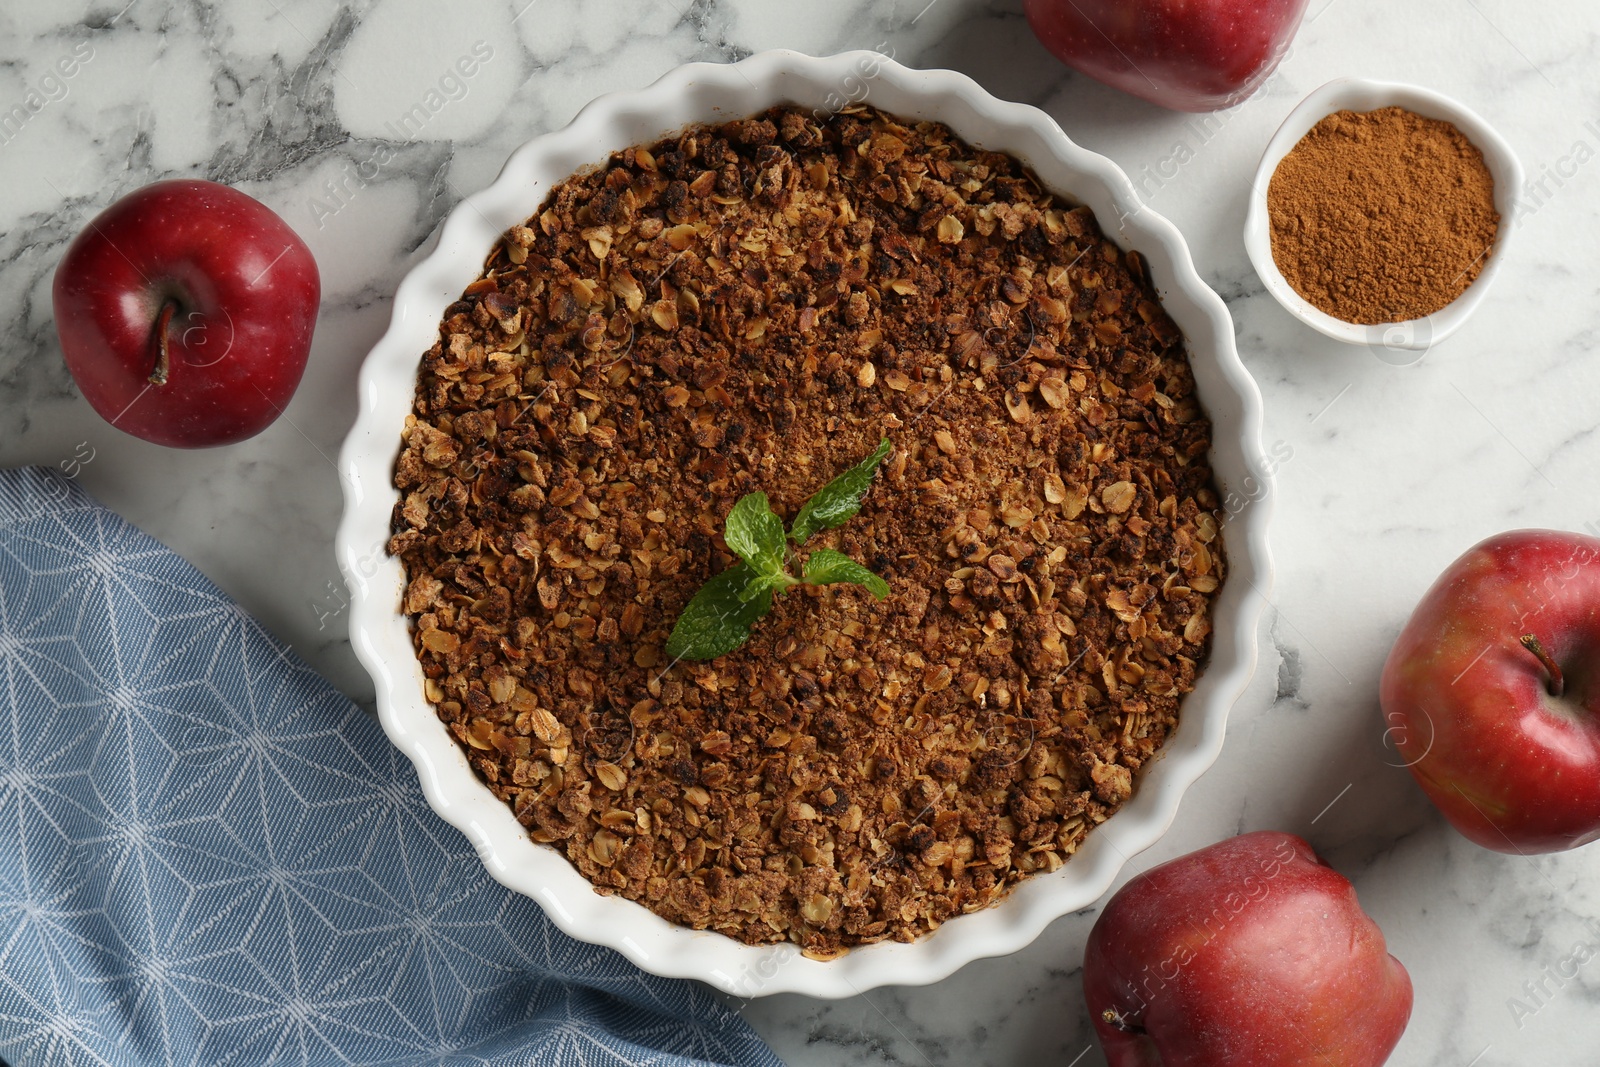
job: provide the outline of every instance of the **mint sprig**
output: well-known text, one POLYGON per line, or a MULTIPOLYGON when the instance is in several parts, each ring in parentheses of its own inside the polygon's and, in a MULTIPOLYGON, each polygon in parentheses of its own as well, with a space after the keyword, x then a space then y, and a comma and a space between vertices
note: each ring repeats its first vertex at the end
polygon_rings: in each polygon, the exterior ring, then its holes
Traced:
POLYGON ((838 527, 857 514, 879 465, 892 449, 886 438, 868 458, 831 480, 805 503, 787 533, 764 492, 750 492, 737 502, 725 520, 724 542, 742 560, 707 581, 687 604, 665 644, 669 658, 699 661, 714 659, 738 648, 750 637, 754 624, 771 611, 774 595, 783 594, 796 585, 856 584, 881 601, 891 591, 884 579, 842 553, 829 549, 817 549, 808 555, 798 579, 787 570, 789 539, 800 545, 820 530, 838 527))

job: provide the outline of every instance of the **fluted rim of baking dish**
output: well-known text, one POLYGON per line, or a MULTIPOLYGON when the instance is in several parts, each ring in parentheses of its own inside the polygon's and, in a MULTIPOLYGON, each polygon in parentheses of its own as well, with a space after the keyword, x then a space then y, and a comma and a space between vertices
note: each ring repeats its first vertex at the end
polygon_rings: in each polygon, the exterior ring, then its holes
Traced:
POLYGON ((1043 110, 997 99, 967 76, 948 70, 915 70, 869 50, 821 57, 774 49, 732 64, 693 63, 673 69, 647 88, 598 97, 561 130, 538 136, 515 150, 494 182, 453 209, 439 230, 437 247, 405 277, 396 294, 391 325, 366 359, 359 377, 360 412, 339 456, 346 506, 335 543, 339 564, 351 591, 350 637, 357 656, 373 678, 382 728, 415 765, 428 804, 472 842, 489 873, 504 885, 537 901, 557 926, 578 940, 611 947, 654 975, 699 979, 738 997, 787 992, 840 999, 883 986, 933 984, 975 959, 1011 954, 1032 942, 1052 920, 1094 904, 1110 887, 1124 863, 1165 834, 1186 791, 1221 753, 1228 712, 1251 678, 1257 658, 1256 629, 1273 577, 1266 536, 1273 477, 1261 443, 1262 403, 1258 388, 1237 355, 1231 318, 1222 300, 1198 276, 1178 229, 1141 203, 1128 177, 1111 160, 1075 145, 1043 110), (1206 668, 1183 706, 1180 725, 1140 775, 1136 793, 1055 872, 1034 874, 989 908, 953 918, 922 940, 862 945, 826 962, 807 958, 791 945, 754 946, 671 923, 629 899, 599 894, 556 849, 535 845, 509 809, 477 777, 423 695, 422 676, 401 605, 403 566, 383 551, 397 494, 391 480, 422 354, 435 342, 443 311, 481 271, 486 256, 505 229, 533 215, 554 183, 603 162, 611 152, 653 140, 692 123, 726 121, 786 103, 828 111, 862 100, 905 119, 936 119, 972 145, 1019 157, 1050 190, 1093 209, 1106 236, 1144 256, 1165 308, 1186 335, 1199 398, 1213 424, 1211 463, 1224 497, 1224 535, 1230 572, 1213 610, 1213 646, 1206 668))

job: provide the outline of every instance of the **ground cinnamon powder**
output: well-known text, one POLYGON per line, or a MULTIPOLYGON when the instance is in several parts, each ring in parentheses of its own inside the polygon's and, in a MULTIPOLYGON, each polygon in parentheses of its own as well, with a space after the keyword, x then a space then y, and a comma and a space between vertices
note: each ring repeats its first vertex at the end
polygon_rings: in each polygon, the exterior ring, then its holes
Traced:
POLYGON ((1430 315, 1455 300, 1478 277, 1496 237, 1500 219, 1494 205, 1494 184, 1480 150, 1452 123, 1426 118, 1397 106, 1369 112, 1339 111, 1320 121, 1277 166, 1268 191, 1273 257, 1284 277, 1301 296, 1328 315, 1356 324, 1399 322, 1430 315))

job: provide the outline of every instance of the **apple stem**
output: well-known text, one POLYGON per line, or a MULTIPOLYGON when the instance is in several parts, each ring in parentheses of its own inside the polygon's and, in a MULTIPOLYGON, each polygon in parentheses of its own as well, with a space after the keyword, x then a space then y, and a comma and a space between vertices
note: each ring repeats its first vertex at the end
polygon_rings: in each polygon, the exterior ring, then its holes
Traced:
POLYGON ((167 381, 170 363, 168 332, 171 321, 176 310, 176 303, 168 298, 164 303, 155 325, 151 345, 154 351, 153 364, 148 380, 152 385, 164 385, 167 381))
POLYGON ((1102 1013, 1102 1017, 1108 1025, 1121 1032, 1133 1034, 1142 1034, 1147 1033, 1145 1028, 1130 1021, 1129 1017, 1113 1008, 1107 1008, 1102 1013))
POLYGON ((1520 643, 1539 660, 1549 674, 1547 689, 1552 697, 1560 698, 1564 693, 1565 687, 1564 675, 1559 666, 1549 654, 1535 635, 1528 634, 1520 637, 1520 643))

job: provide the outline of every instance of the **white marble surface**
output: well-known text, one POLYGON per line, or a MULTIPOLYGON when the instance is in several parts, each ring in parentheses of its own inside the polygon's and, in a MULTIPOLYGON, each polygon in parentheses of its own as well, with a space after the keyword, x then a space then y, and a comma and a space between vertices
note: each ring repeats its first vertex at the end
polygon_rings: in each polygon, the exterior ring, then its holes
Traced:
MULTIPOLYGON (((1600 959, 1589 963, 1520 1025, 1508 1003, 1582 941, 1599 944, 1600 848, 1532 860, 1488 854, 1450 832, 1384 748, 1374 689, 1384 654, 1416 599, 1440 568, 1478 538, 1509 527, 1600 525, 1600 353, 1600 165, 1600 12, 1590 0, 1319 0, 1278 78, 1208 131, 1066 72, 1034 43, 1015 0, 834 0, 782 5, 756 0, 536 0, 364 0, 338 7, 311 0, 172 5, 158 0, 7 0, 0 20, 0 463, 61 465, 102 499, 195 562, 355 699, 370 701, 370 687, 347 647, 331 539, 341 500, 332 458, 354 414, 356 368, 385 325, 392 291, 461 193, 483 186, 516 143, 561 124, 594 94, 644 84, 675 64, 781 46, 816 52, 881 46, 906 63, 962 69, 999 95, 1044 106, 1076 140, 1117 160, 1188 237, 1201 272, 1232 306, 1242 354, 1266 393, 1267 441, 1293 449, 1275 488, 1278 579, 1257 680, 1235 711, 1222 760, 1193 791, 1167 839, 1132 863, 1125 875, 1244 829, 1279 828, 1305 834, 1356 886, 1415 980, 1418 1005, 1395 1064, 1592 1064, 1600 1043, 1600 959), (1300 328, 1267 296, 1247 264, 1240 237, 1248 178, 1267 137, 1300 97, 1342 74, 1416 81, 1462 98, 1506 134, 1543 190, 1519 229, 1497 290, 1463 333, 1414 366, 1396 367, 1300 328), (257 439, 229 448, 183 454, 146 445, 106 426, 78 396, 60 360, 49 309, 49 278, 68 238, 111 199, 157 178, 194 175, 234 183, 277 209, 313 247, 326 295, 309 372, 286 417, 257 439), (435 89, 446 103, 403 145, 390 126, 435 89), (470 81, 440 82, 480 40, 493 52, 470 81), (69 81, 48 80, 55 61, 89 45, 93 53, 69 81), (395 157, 363 183, 351 176, 384 145, 395 157)), ((1100 1064, 1080 1001, 1079 959, 1093 912, 1061 919, 1027 952, 970 966, 945 982, 827 1004, 789 995, 752 1002, 744 1012, 790 1064, 1100 1064)))

